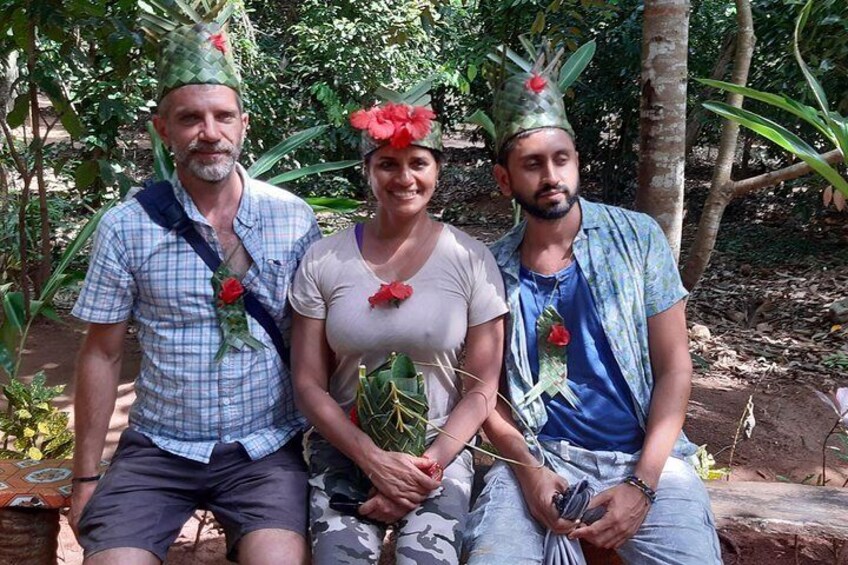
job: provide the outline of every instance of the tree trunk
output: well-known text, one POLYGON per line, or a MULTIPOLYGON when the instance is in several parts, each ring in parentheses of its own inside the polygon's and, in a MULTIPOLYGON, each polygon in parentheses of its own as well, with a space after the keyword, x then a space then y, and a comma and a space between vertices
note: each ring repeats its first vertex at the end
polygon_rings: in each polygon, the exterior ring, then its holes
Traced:
POLYGON ((636 197, 636 208, 649 214, 657 220, 669 241, 675 257, 679 256, 683 214, 685 147, 689 0, 645 0, 642 47, 642 88, 640 110, 640 135, 639 184, 636 197))
MULTIPOLYGON (((12 51, 4 56, 0 57, 0 121, 5 121, 8 113, 11 109, 13 105, 14 99, 13 85, 18 76, 17 59, 17 51, 12 51)), ((0 201, 4 201, 8 196, 10 183, 7 170, 4 164, 0 163, 0 201)), ((0 145, 4 139, 0 136, 0 145)))
MULTIPOLYGON (((49 277, 52 264, 51 230, 47 202, 46 186, 44 176, 44 140, 41 136, 41 113, 38 100, 38 90, 36 82, 36 64, 38 53, 36 38, 37 31, 34 21, 30 22, 27 65, 29 85, 30 110, 32 123, 33 151, 33 163, 39 202, 40 230, 40 250, 41 258, 32 278, 35 296, 39 296, 44 284, 49 277)), ((29 305, 27 304, 27 315, 29 315, 29 305)))
MULTIPOLYGON (((731 177, 735 157, 739 126, 736 122, 724 120, 718 156, 711 183, 710 192, 703 211, 693 246, 688 257, 682 277, 684 285, 690 290, 695 286, 705 271, 714 247, 723 213, 726 207, 734 197, 734 187, 731 177)), ((737 14, 737 46, 734 58, 734 66, 731 82, 742 86, 746 86, 755 40, 753 24, 749 0, 736 0, 737 14)), ((730 93, 727 98, 727 103, 738 108, 742 106, 743 99, 741 95, 730 93)))
MULTIPOLYGON (((706 109, 702 105, 697 104, 690 114, 687 120, 686 133, 686 147, 685 151, 688 158, 699 137, 704 124, 704 120, 706 115, 706 109)), ((728 66, 732 60, 736 47, 736 34, 732 32, 727 34, 723 43, 721 54, 712 71, 710 78, 714 80, 723 80, 728 66)), ((707 99, 711 97, 715 89, 708 87, 702 91, 700 99, 707 99)))

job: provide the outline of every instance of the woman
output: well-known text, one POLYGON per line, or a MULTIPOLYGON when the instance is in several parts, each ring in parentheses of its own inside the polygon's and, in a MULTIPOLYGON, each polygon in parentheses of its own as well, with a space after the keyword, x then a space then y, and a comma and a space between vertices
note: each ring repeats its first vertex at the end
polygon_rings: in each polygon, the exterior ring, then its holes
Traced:
POLYGON ((473 474, 470 451, 464 449, 495 404, 503 345, 505 304, 501 278, 493 258, 484 245, 456 229, 431 219, 426 207, 435 190, 441 162, 441 130, 430 109, 402 104, 388 104, 354 113, 350 122, 363 131, 361 148, 365 175, 378 204, 374 219, 315 243, 306 254, 295 278, 290 298, 295 312, 292 343, 293 374, 297 404, 315 428, 310 441, 311 525, 314 561, 317 565, 378 561, 386 524, 397 524, 397 563, 458 563, 473 474), (393 352, 408 354, 424 374, 429 408, 428 419, 447 433, 428 432, 428 447, 422 457, 380 450, 348 417, 355 398, 358 365, 376 368, 393 352), (464 369, 478 378, 464 380, 454 371, 464 345, 464 369))

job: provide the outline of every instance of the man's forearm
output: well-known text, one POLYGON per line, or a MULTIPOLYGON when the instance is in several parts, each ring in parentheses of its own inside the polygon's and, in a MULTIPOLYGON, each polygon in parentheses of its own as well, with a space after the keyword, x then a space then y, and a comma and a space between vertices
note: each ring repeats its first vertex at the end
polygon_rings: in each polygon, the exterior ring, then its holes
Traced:
POLYGON ((121 362, 120 358, 110 359, 84 351, 80 356, 77 367, 74 402, 75 436, 74 476, 91 476, 97 474, 102 456, 107 432, 116 401, 118 380, 121 362))
POLYGON ((644 443, 640 459, 634 471, 636 475, 656 489, 663 468, 672 450, 684 423, 691 385, 691 373, 683 371, 679 374, 665 375, 657 380, 652 398, 644 443))

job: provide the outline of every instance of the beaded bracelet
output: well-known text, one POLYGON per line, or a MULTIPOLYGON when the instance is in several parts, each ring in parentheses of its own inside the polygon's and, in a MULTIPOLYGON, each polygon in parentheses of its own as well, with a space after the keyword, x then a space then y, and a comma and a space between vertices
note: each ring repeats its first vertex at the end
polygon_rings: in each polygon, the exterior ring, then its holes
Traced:
POLYGON ((82 483, 95 482, 100 480, 103 474, 97 474, 97 475, 82 477, 74 477, 71 479, 72 483, 82 483))
POLYGON ((635 475, 628 475, 623 481, 623 483, 628 484, 638 489, 648 500, 653 505, 656 501, 657 495, 655 491, 641 479, 635 475))

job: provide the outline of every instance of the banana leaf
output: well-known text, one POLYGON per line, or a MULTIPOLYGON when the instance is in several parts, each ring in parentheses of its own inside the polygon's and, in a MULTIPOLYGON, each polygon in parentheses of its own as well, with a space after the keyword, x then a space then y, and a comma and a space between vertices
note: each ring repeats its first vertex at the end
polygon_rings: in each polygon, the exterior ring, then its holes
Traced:
POLYGON ((382 449, 419 456, 424 453, 426 446, 426 434, 428 406, 423 375, 417 371, 410 358, 402 354, 393 354, 385 363, 370 373, 365 375, 365 368, 361 366, 356 399, 356 410, 360 428, 382 449))

